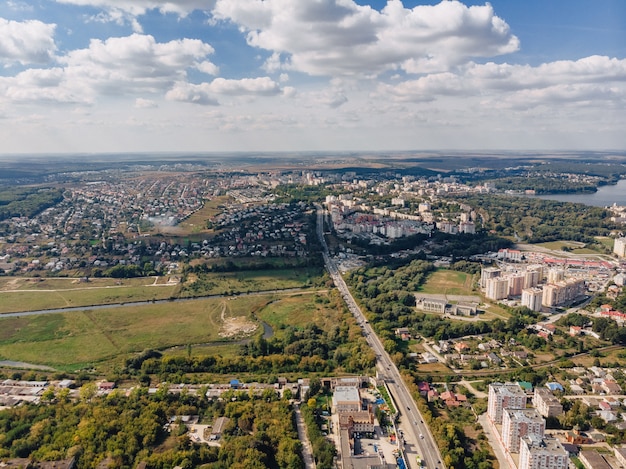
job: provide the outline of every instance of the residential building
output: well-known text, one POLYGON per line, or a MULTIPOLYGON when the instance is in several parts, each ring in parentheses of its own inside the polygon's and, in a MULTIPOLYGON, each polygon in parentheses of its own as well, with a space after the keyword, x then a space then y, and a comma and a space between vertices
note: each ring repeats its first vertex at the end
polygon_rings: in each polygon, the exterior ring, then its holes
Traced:
POLYGON ((502 439, 504 446, 509 452, 518 453, 520 449, 520 439, 525 436, 535 436, 541 439, 544 435, 545 429, 545 419, 534 409, 504 409, 502 423, 502 439))
POLYGON ((543 291, 541 288, 533 287, 531 288, 526 288, 522 290, 521 305, 525 306, 534 311, 541 311, 542 307, 542 301, 543 291))
POLYGON ((555 417, 563 413, 563 407, 560 402, 552 393, 549 389, 538 387, 535 389, 532 401, 533 405, 542 416, 546 417, 555 417))
POLYGON ((613 252, 618 256, 621 257, 626 257, 626 237, 623 237, 615 239, 614 244, 613 252))
POLYGON ((518 275, 513 275, 508 278, 509 282, 509 296, 521 296, 524 285, 525 278, 524 274, 516 274, 518 275))
POLYGON ((509 383, 493 383, 489 385, 488 411, 488 415, 491 420, 497 424, 502 424, 503 412, 504 409, 522 409, 526 407, 527 395, 517 383, 509 383))
POLYGON ((497 278, 491 278, 486 281, 486 296, 487 298, 495 301, 507 298, 509 293, 509 282, 508 278, 497 278))
POLYGON ((538 438, 534 436, 524 436, 520 442, 520 453, 518 469, 568 469, 569 465, 569 457, 567 452, 559 442, 559 441, 553 438, 538 438))
POLYGON ((488 280, 493 278, 500 277, 502 272, 501 271, 501 270, 495 267, 486 267, 488 268, 483 268, 481 272, 481 279, 480 283, 482 288, 486 288, 488 280))

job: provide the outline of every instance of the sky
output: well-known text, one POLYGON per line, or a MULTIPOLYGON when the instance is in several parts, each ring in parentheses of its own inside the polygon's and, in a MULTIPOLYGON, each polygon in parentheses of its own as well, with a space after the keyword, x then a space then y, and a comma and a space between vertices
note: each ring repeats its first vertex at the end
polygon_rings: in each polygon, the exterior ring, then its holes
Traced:
POLYGON ((0 0, 0 154, 56 153, 278 151, 521 150, 626 150, 626 0, 493 0, 489 2, 440 0, 0 0))

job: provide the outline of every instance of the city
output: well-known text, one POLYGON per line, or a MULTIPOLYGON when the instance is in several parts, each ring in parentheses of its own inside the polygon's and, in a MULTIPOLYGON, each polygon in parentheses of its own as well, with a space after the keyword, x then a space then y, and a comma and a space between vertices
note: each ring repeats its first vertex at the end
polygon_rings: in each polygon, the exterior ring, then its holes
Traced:
MULTIPOLYGON (((601 460, 610 467, 620 467, 626 424, 621 411, 626 383, 621 346, 626 340, 623 288, 625 282, 624 243, 619 205, 599 209, 569 204, 561 216, 583 213, 575 240, 568 238, 570 227, 562 223, 562 240, 540 242, 514 218, 503 224, 496 214, 513 203, 524 204, 527 218, 554 217, 552 202, 500 186, 510 168, 432 174, 420 166, 362 171, 327 169, 321 156, 313 169, 274 169, 271 162, 256 163, 249 171, 215 171, 196 162, 187 166, 141 165, 111 180, 112 169, 48 176, 48 184, 22 184, 0 222, 0 244, 3 339, 0 343, 2 375, 0 402, 7 411, 25 406, 93 405, 109 396, 122 396, 195 402, 188 411, 172 414, 152 439, 159 442, 174 430, 189 448, 209 448, 197 460, 217 458, 246 426, 227 411, 202 411, 207 405, 260 399, 289 405, 299 425, 291 438, 302 443, 294 464, 309 467, 478 467, 559 468, 601 460), (28 215, 9 216, 12 205, 26 201, 35 192, 41 205, 28 215), (49 203, 47 192, 63 196, 49 203), (41 336, 38 323, 52 331, 41 336), (491 213, 486 201, 499 207, 491 213)), ((88 458, 76 452, 51 451, 66 458, 10 459, 6 449, 6 464, 75 464, 88 458)), ((129 464, 111 453, 94 450, 102 464, 129 464)), ((136 462, 150 467, 156 462, 145 454, 136 462)))

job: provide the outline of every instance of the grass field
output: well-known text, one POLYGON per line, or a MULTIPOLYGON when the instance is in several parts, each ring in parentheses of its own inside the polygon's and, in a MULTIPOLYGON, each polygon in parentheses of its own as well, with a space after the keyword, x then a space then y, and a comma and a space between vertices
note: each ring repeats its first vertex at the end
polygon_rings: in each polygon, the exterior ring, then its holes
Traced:
POLYGON ((240 319, 248 323, 253 322, 252 313, 272 300, 271 296, 259 296, 225 299, 210 299, 99 310, 12 318, 0 318, 0 358, 64 368, 78 368, 117 356, 150 348, 161 349, 178 345, 206 343, 227 340, 220 336, 229 319, 240 319))
POLYGON ((475 295, 478 293, 473 290, 473 276, 469 274, 462 272, 447 270, 437 270, 429 276, 426 282, 420 290, 420 292, 432 294, 465 295, 475 295))
POLYGON ((234 353, 235 345, 240 339, 261 333, 262 327, 259 320, 267 322, 277 330, 287 324, 301 326, 314 322, 319 325, 337 322, 337 312, 324 302, 325 293, 311 293, 297 294, 284 294, 253 295, 238 297, 203 299, 187 301, 56 314, 0 318, 0 360, 12 360, 51 366, 55 368, 71 371, 92 366, 147 349, 164 349, 191 344, 194 350, 215 353, 223 349, 223 353, 234 353))
POLYGON ((175 284, 164 284, 158 281, 156 286, 154 277, 146 278, 122 279, 94 279, 87 282, 80 282, 76 279, 64 279, 2 278, 0 282, 0 313, 12 312, 33 311, 58 308, 141 301, 146 301, 170 298, 179 286, 175 284))
POLYGON ((276 301, 270 302, 259 310, 257 317, 277 329, 287 326, 302 327, 308 324, 313 323, 323 329, 327 329, 330 324, 337 323, 337 311, 329 307, 324 301, 326 297, 326 293, 320 293, 308 292, 286 296, 276 301))
POLYGON ((198 274, 190 274, 181 292, 181 296, 186 297, 204 295, 223 294, 231 292, 241 292, 264 291, 305 287, 311 285, 313 279, 320 276, 322 272, 320 268, 304 268, 280 269, 198 274))

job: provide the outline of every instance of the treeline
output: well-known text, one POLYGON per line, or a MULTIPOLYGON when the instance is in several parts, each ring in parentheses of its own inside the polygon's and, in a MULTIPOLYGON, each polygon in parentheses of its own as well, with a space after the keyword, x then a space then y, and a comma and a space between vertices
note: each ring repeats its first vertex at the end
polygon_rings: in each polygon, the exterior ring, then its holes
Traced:
POLYGON ((307 434, 311 443, 313 454, 317 469, 331 469, 335 467, 333 458, 337 455, 335 445, 322 434, 321 427, 322 422, 317 409, 313 409, 307 406, 301 406, 301 412, 307 428, 307 434))
POLYGON ((92 468, 107 458, 111 467, 129 469, 144 461, 149 469, 165 469, 177 466, 187 469, 201 466, 207 469, 303 469, 303 465, 298 437, 293 420, 293 413, 287 401, 279 399, 272 389, 255 398, 247 393, 234 394, 227 400, 210 401, 203 395, 182 394, 178 396, 170 394, 165 386, 150 396, 145 388, 137 388, 127 396, 118 391, 101 398, 81 391, 82 400, 70 403, 66 393, 59 392, 47 404, 37 405, 29 404, 0 411, 0 459, 13 458, 29 458, 36 461, 51 461, 74 457, 79 469, 92 468), (179 415, 198 415, 202 422, 212 423, 216 417, 224 416, 230 419, 223 432, 221 447, 196 444, 189 439, 187 426, 176 418, 169 434, 164 425, 179 415))
POLYGON ((596 186, 588 182, 570 180, 566 176, 560 177, 552 175, 535 175, 529 176, 506 177, 484 182, 493 182, 498 190, 507 190, 522 191, 533 190, 537 194, 577 193, 592 193, 597 191, 596 186))
POLYGON ((321 255, 303 258, 289 259, 278 259, 271 261, 257 261, 254 259, 247 259, 242 262, 235 262, 231 260, 209 264, 205 262, 192 265, 187 264, 183 268, 183 273, 193 273, 197 274, 208 273, 237 272, 248 271, 271 270, 279 270, 288 268, 323 267, 323 259, 321 255))
POLYGON ((14 217, 32 217, 48 208, 57 204, 63 200, 63 192, 61 189, 43 188, 13 188, 10 190, 0 191, 0 221, 14 217))
POLYGON ((471 195, 460 198, 463 202, 475 207, 484 222, 484 227, 498 235, 503 236, 517 237, 521 241, 532 243, 538 243, 559 240, 570 240, 584 242, 593 242, 594 236, 607 235, 611 230, 619 228, 610 220, 608 212, 602 208, 528 197, 515 197, 488 195, 471 195))

